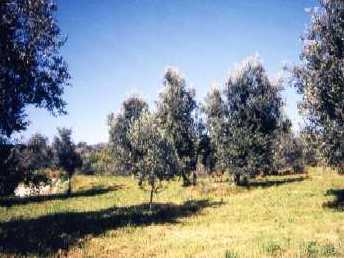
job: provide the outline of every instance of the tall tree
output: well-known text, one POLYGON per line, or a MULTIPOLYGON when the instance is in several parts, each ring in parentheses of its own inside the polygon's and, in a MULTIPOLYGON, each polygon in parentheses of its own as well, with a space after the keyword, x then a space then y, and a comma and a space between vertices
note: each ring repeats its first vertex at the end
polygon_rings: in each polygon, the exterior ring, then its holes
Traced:
POLYGON ((132 170, 135 168, 131 164, 136 162, 136 154, 132 148, 131 143, 128 137, 128 133, 133 122, 139 118, 141 113, 148 110, 148 105, 142 98, 135 96, 131 96, 123 102, 120 112, 116 114, 113 113, 109 115, 108 121, 109 127, 109 147, 111 151, 118 170, 124 174, 131 173, 136 174, 136 171, 132 170))
POLYGON ((160 181, 167 180, 173 177, 178 169, 178 159, 173 145, 166 136, 165 131, 161 129, 158 121, 155 115, 145 111, 141 115, 134 123, 130 129, 128 135, 133 148, 138 154, 139 157, 134 164, 138 173, 140 182, 144 182, 147 181, 150 186, 150 209, 151 207, 154 193, 158 190, 160 181))
POLYGON ((205 123, 208 133, 210 141, 208 160, 209 166, 210 171, 217 170, 223 171, 225 168, 224 158, 224 154, 221 144, 224 127, 225 115, 224 103, 222 95, 220 89, 214 86, 207 95, 203 104, 202 109, 205 115, 205 123))
POLYGON ((195 121, 195 113, 197 106, 195 99, 195 94, 194 90, 187 88, 184 76, 175 68, 169 67, 166 71, 163 82, 164 88, 159 97, 159 101, 157 103, 157 114, 161 127, 166 131, 167 137, 171 140, 177 152, 178 158, 180 160, 181 166, 179 173, 183 180, 183 185, 188 185, 191 183, 189 177, 190 172, 194 171, 196 167, 197 157, 197 147, 195 143, 197 140, 197 125, 195 121))
POLYGON ((275 131, 280 127, 280 121, 282 102, 280 95, 280 88, 272 84, 267 76, 263 66, 257 57, 249 57, 240 64, 230 75, 225 84, 224 98, 225 112, 225 119, 222 136, 221 145, 222 150, 225 151, 225 164, 232 174, 234 183, 236 184, 240 183, 240 177, 244 176, 244 178, 255 176, 258 172, 265 172, 271 168, 273 163, 273 145, 275 131))
POLYGON ((13 132, 24 130, 27 126, 28 122, 26 118, 25 107, 30 104, 37 107, 46 109, 54 114, 58 114, 65 113, 65 103, 61 97, 70 77, 67 66, 59 52, 60 47, 65 43, 65 39, 61 34, 55 15, 57 8, 53 0, 2 0, 0 4, 0 119, 0 134, 10 137, 13 132))
POLYGON ((76 147, 71 137, 72 131, 71 129, 63 128, 58 128, 58 136, 55 136, 52 144, 52 148, 54 157, 54 163, 56 167, 63 169, 67 173, 68 179, 68 194, 72 193, 72 187, 71 180, 74 173, 77 168, 81 167, 81 159, 80 155, 75 151, 76 147))
POLYGON ((320 143, 320 150, 327 165, 344 170, 344 60, 344 2, 341 0, 320 0, 320 8, 314 8, 311 12, 311 21, 307 31, 303 37, 304 47, 301 56, 301 64, 297 66, 293 69, 293 82, 299 92, 303 94, 303 99, 301 105, 301 110, 307 119, 307 130, 311 130, 313 135, 318 135, 320 143))

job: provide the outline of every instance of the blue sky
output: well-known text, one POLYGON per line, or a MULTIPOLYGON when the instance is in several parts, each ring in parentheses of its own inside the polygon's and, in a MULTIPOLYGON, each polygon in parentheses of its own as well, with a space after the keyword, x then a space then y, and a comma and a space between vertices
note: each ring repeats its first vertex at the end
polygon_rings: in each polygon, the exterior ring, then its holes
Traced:
MULTIPOLYGON (((73 87, 66 89, 64 97, 68 103, 66 116, 54 117, 44 110, 28 108, 29 117, 31 124, 23 134, 25 138, 35 132, 39 132, 51 138, 56 132, 56 127, 72 127, 75 141, 85 141, 89 143, 106 142, 108 138, 106 118, 109 113, 118 110, 123 99, 133 93, 141 94, 153 106, 162 85, 162 78, 165 67, 170 65, 177 66, 186 76, 188 84, 196 89, 197 99, 202 101, 213 82, 217 82, 222 85, 229 70, 247 56, 257 53, 261 57, 269 75, 273 75, 281 70, 284 62, 297 63, 301 47, 300 36, 309 21, 305 8, 315 6, 315 0, 228 0, 224 1, 216 0, 74 0, 57 0, 58 8, 58 20, 63 33, 68 36, 68 40, 62 52, 70 67, 73 87)), ((296 107, 298 97, 291 88, 282 93, 287 103, 286 109, 296 128, 300 120, 296 107)))

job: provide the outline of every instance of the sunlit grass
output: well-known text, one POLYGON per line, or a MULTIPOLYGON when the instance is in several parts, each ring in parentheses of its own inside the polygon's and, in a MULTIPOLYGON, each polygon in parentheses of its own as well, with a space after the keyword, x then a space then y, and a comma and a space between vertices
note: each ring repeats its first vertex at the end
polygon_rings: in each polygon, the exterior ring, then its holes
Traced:
POLYGON ((343 194, 344 186, 344 178, 326 169, 308 169, 308 175, 259 178, 248 189, 231 186, 229 182, 216 183, 209 179, 201 179, 197 187, 181 188, 181 182, 172 181, 165 185, 163 190, 154 197, 155 207, 151 213, 145 205, 149 199, 149 193, 138 188, 136 181, 129 177, 114 177, 78 176, 74 178, 73 185, 75 193, 97 188, 106 190, 85 196, 80 194, 66 199, 53 199, 9 205, 0 207, 0 246, 3 250, 3 255, 26 255, 25 250, 31 255, 66 255, 74 257, 260 257, 344 257, 344 212, 341 201, 336 194, 343 194), (61 235, 51 239, 65 242, 65 248, 58 250, 61 244, 54 245, 46 239, 40 239, 40 232, 46 229, 61 235), (21 241, 31 237, 32 244, 35 248, 25 247, 21 241), (18 247, 17 251, 5 245, 9 238, 18 247), (25 236, 15 235, 17 229, 19 235, 31 227, 31 232, 25 236), (35 228, 41 223, 47 223, 39 229, 35 228), (78 230, 78 222, 85 230, 78 230), (54 220, 60 220, 56 226, 54 220))

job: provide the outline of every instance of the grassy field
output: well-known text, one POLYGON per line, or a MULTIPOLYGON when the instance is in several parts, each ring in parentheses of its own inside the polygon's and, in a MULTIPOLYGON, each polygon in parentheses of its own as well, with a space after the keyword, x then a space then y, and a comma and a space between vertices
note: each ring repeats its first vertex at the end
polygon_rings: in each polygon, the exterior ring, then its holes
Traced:
POLYGON ((58 195, 41 198, 0 200, 0 256, 22 256, 26 255, 39 256, 102 257, 344 257, 344 178, 323 169, 309 169, 308 176, 304 175, 258 178, 247 188, 232 187, 228 182, 216 183, 210 179, 201 179, 198 186, 186 188, 181 187, 181 182, 172 181, 156 196, 154 209, 150 212, 146 203, 150 194, 139 189, 135 181, 130 178, 116 177, 76 176, 73 182, 75 191, 69 199, 62 195, 58 195))

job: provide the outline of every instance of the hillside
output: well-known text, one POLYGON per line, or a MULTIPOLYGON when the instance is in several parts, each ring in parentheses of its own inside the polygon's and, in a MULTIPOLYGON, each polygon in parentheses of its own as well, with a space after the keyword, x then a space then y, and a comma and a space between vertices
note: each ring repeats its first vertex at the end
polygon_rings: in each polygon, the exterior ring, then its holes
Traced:
POLYGON ((133 178, 117 177, 75 176, 73 181, 74 193, 69 199, 63 195, 59 195, 42 198, 0 200, 0 256, 17 255, 24 255, 90 257, 344 257, 344 178, 322 169, 309 169, 307 175, 259 178, 251 183, 250 188, 241 188, 230 186, 228 182, 216 183, 211 179, 202 179, 196 187, 182 188, 181 182, 175 181, 166 184, 165 189, 156 195, 154 210, 150 212, 146 204, 150 194, 139 189, 133 178))

